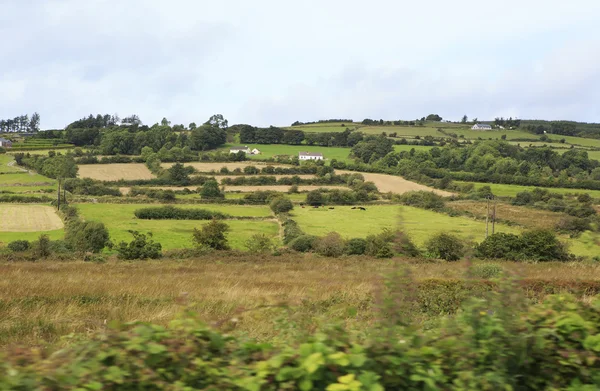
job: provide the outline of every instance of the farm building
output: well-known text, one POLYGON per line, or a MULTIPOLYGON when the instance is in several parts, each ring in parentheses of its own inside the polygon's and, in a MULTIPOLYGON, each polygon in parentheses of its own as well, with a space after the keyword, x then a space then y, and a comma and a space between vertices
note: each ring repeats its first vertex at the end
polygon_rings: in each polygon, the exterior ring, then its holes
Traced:
POLYGON ((259 149, 255 148, 254 149, 253 148, 251 152, 253 155, 257 155, 261 153, 259 149))
POLYGON ((299 152, 299 160, 323 160, 323 154, 321 153, 300 152, 299 152))
POLYGON ((476 124, 470 129, 475 130, 492 130, 492 128, 490 125, 484 124, 476 124))
POLYGON ((247 154, 250 154, 251 152, 250 148, 247 146, 235 146, 230 148, 230 153, 234 153, 243 152, 247 154))
POLYGON ((13 147, 12 146, 12 142, 9 140, 4 138, 0 138, 0 147, 9 148, 13 147))

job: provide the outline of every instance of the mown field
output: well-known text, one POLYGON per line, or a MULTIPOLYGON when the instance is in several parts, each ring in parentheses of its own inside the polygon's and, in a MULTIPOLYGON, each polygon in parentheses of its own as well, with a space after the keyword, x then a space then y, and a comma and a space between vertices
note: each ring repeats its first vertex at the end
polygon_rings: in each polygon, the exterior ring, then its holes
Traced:
POLYGON ((145 165, 140 163, 116 164, 101 164, 79 165, 79 169, 78 176, 81 178, 88 178, 105 181, 114 181, 122 179, 126 180, 145 179, 153 179, 155 177, 145 165))
MULTIPOLYGON (((502 197, 514 197, 517 193, 525 191, 530 191, 537 187, 533 186, 526 186, 507 184, 482 183, 472 182, 467 182, 455 181, 455 183, 460 184, 472 183, 475 187, 477 189, 484 186, 489 186, 491 189, 494 195, 502 197)), ((575 189, 571 188, 542 188, 551 192, 562 194, 579 194, 586 193, 595 198, 600 198, 600 191, 598 190, 575 189)))
MULTIPOLYGON (((47 342, 65 346, 70 340, 61 338, 72 333, 84 338, 102 330, 113 321, 150 321, 164 325, 187 308, 197 313, 200 318, 210 324, 221 322, 234 333, 245 335, 264 341, 285 338, 279 324, 294 325, 298 331, 313 330, 322 324, 341 321, 351 328, 361 329, 376 320, 375 303, 382 275, 407 267, 415 279, 422 282, 418 295, 416 320, 428 323, 456 308, 462 300, 474 296, 473 291, 454 289, 467 272, 469 262, 412 263, 406 259, 383 260, 361 257, 330 259, 308 256, 267 257, 244 254, 229 256, 216 254, 193 260, 168 260, 137 262, 111 262, 104 264, 77 262, 48 262, 0 264, 0 273, 3 277, 0 287, 0 345, 18 344, 39 346, 47 342), (436 285, 436 281, 447 281, 448 290, 436 285), (287 311, 282 304, 290 305, 287 311)), ((559 281, 561 286, 576 285, 581 280, 600 280, 600 266, 596 264, 560 263, 530 264, 503 262, 501 268, 523 278, 545 281, 559 281)), ((534 290, 527 290, 528 294, 536 294, 534 290)))
MULTIPOLYGON (((149 206, 141 204, 76 204, 83 219, 103 222, 108 229, 112 240, 116 243, 122 241, 131 241, 132 237, 128 230, 135 230, 143 233, 152 232, 154 240, 161 243, 164 250, 192 247, 192 234, 194 228, 199 228, 208 221, 172 220, 143 220, 135 218, 134 210, 149 206)), ((279 224, 272 218, 270 209, 266 206, 214 205, 181 204, 177 207, 186 208, 198 208, 218 211, 232 215, 234 219, 226 221, 231 229, 228 239, 232 248, 244 250, 246 241, 253 235, 257 233, 264 233, 276 239, 279 232, 279 224), (259 218, 256 220, 235 220, 235 217, 250 217, 259 218)))

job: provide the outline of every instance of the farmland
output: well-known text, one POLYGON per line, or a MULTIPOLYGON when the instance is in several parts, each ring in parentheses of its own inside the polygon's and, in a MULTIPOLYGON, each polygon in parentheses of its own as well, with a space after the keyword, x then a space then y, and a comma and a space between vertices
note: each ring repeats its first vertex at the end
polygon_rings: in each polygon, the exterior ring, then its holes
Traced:
MULTIPOLYGON (((253 155, 247 156, 251 159, 259 160, 271 158, 280 155, 298 156, 299 152, 323 153, 324 159, 329 160, 335 159, 339 161, 350 162, 351 160, 349 157, 351 150, 350 148, 313 146, 307 145, 275 145, 253 144, 247 145, 252 149, 256 148, 262 152, 258 155, 253 155)), ((229 147, 233 145, 226 145, 225 150, 229 150, 229 147)))
POLYGON ((84 178, 89 178, 104 181, 116 181, 122 179, 126 180, 145 179, 151 179, 155 177, 144 164, 101 164, 79 165, 79 177, 84 178))
MULTIPOLYGON (((361 173, 366 181, 372 181, 382 193, 391 192, 398 194, 402 194, 411 191, 418 191, 422 190, 427 191, 431 191, 442 196, 451 196, 452 193, 445 191, 431 188, 405 179, 399 176, 395 176, 383 174, 371 173, 361 173)), ((349 174, 353 173, 352 171, 336 170, 336 173, 341 174, 347 173, 349 174)))
MULTIPOLYGON (((491 189, 494 195, 501 197, 514 197, 517 193, 525 191, 530 191, 537 187, 533 186, 524 186, 508 184, 480 183, 455 181, 455 183, 460 184, 473 183, 476 189, 485 186, 489 186, 491 189)), ((585 193, 594 198, 600 198, 600 190, 593 190, 570 188, 543 188, 551 192, 561 194, 580 194, 585 193)))
MULTIPOLYGON (((259 167, 265 167, 261 163, 251 162, 220 162, 216 163, 202 162, 190 162, 185 164, 185 166, 190 166, 197 170, 198 172, 203 173, 215 173, 224 167, 232 171, 239 168, 243 170, 246 167, 251 165, 259 167)), ((175 163, 163 163, 161 166, 164 168, 170 168, 175 163)), ((271 166, 276 167, 288 167, 283 165, 274 165, 270 164, 271 166)))
POLYGON ((18 167, 14 165, 8 165, 15 161, 11 155, 4 154, 0 154, 0 174, 2 173, 6 173, 23 171, 23 169, 18 167))
POLYGON ((37 205, 18 205, 4 204, 0 209, 0 232, 33 232, 57 230, 63 228, 63 222, 56 213, 55 209, 49 206, 37 205))
POLYGON ((38 174, 28 173, 14 173, 12 174, 8 174, 0 175, 0 186, 19 186, 23 185, 28 186, 43 186, 52 185, 57 181, 38 174))

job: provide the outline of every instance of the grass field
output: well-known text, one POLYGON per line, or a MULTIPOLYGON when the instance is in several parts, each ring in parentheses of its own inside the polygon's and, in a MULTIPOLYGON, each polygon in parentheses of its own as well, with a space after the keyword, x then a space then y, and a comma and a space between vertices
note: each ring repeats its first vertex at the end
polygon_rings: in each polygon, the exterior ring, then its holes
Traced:
POLYGON ((126 180, 147 179, 156 178, 144 164, 132 163, 130 164, 101 164, 79 165, 79 171, 78 176, 81 178, 88 178, 105 181, 114 181, 122 179, 126 180))
POLYGON ((394 145, 394 151, 397 152, 407 151, 408 152, 413 149, 415 149, 415 151, 428 151, 432 148, 434 147, 430 146, 424 146, 404 145, 394 145))
POLYGON ((42 192, 42 190, 51 190, 56 191, 57 185, 53 184, 54 185, 38 186, 0 186, 0 191, 9 191, 15 193, 33 193, 42 192))
MULTIPOLYGON (((382 277, 404 264, 416 279, 465 278, 468 262, 413 264, 400 259, 396 267, 393 261, 356 257, 344 259, 325 259, 311 256, 285 257, 261 257, 242 254, 233 259, 214 254, 197 260, 174 261, 168 260, 98 264, 79 262, 60 263, 48 262, 0 264, 0 273, 3 277, 0 287, 0 345, 42 345, 46 342, 68 344, 70 340, 59 340, 64 336, 74 333, 84 338, 93 333, 103 331, 110 322, 150 321, 165 325, 187 308, 209 324, 234 318, 238 320, 232 332, 265 341, 284 337, 278 323, 293 324, 301 331, 315 329, 321 322, 344 321, 348 327, 362 328, 375 320, 373 301, 382 277), (287 310, 278 307, 259 308, 284 302, 291 307, 287 310)), ((555 263, 531 264, 503 262, 500 267, 519 276, 530 278, 558 279, 564 282, 600 279, 600 266, 589 264, 555 263)))
MULTIPOLYGON (((134 230, 142 232, 152 232, 155 240, 161 243, 164 250, 192 247, 192 233, 194 228, 199 228, 208 221, 168 220, 141 220, 135 218, 134 211, 149 205, 113 204, 77 204, 81 217, 87 220, 102 221, 109 230, 112 241, 117 242, 124 240, 129 242, 132 238, 127 230, 134 230)), ((229 244, 236 249, 245 249, 244 244, 246 240, 256 233, 264 233, 275 238, 278 234, 279 228, 277 222, 269 220, 227 220, 232 230, 229 234, 229 244)), ((182 208, 202 208, 227 213, 233 216, 267 218, 271 217, 270 209, 266 206, 214 205, 176 205, 182 208)))
POLYGON ((0 154, 0 173, 14 172, 18 172, 23 170, 15 166, 9 166, 8 164, 14 160, 13 156, 5 154, 0 154))
MULTIPOLYGON (((530 191, 537 187, 533 186, 524 186, 508 184, 479 183, 473 182, 466 182, 456 181, 457 184, 473 183, 477 189, 483 186, 490 186, 491 189, 494 195, 502 197, 514 197, 518 193, 524 191, 530 191)), ((562 194, 577 194, 586 193, 595 198, 600 198, 600 190, 573 189, 569 188, 543 188, 551 192, 562 194)))
POLYGON ((0 175, 0 186, 22 185, 33 186, 39 186, 54 185, 56 181, 47 177, 38 174, 22 173, 15 174, 8 174, 0 175))

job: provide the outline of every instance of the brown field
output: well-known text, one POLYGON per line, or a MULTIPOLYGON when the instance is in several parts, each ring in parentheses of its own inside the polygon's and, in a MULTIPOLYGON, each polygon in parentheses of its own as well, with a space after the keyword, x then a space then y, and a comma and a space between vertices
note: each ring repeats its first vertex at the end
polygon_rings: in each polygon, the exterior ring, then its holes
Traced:
POLYGON ((63 228, 63 222, 56 213, 53 207, 42 205, 21 205, 5 204, 0 207, 0 231, 7 232, 26 232, 49 231, 63 228))
POLYGON ((381 193, 385 193, 390 192, 398 194, 402 194, 411 191, 430 191, 442 196, 448 197, 453 195, 453 193, 433 188, 410 181, 398 176, 395 176, 383 174, 358 172, 342 170, 336 170, 336 174, 348 174, 359 173, 366 179, 364 180, 373 182, 381 193))
MULTIPOLYGON (((519 206, 515 206, 502 202, 496 204, 496 214, 497 218, 503 221, 511 221, 524 226, 529 227, 553 229, 560 219, 566 215, 549 211, 541 210, 519 206)), ((487 202, 481 201, 461 200, 461 201, 448 202, 447 206, 456 210, 465 211, 470 212, 479 217, 485 218, 487 207, 487 202)), ((492 213, 492 204, 490 204, 490 217, 492 213)))
POLYGON ((105 181, 114 181, 122 179, 126 180, 147 179, 153 179, 155 177, 144 164, 138 163, 123 164, 119 163, 113 164, 101 164, 79 165, 79 172, 78 176, 81 178, 88 178, 105 181))
MULTIPOLYGON (((206 172, 219 171, 223 167, 227 167, 230 171, 238 168, 242 169, 248 166, 255 166, 260 167, 269 165, 275 167, 291 167, 288 165, 274 164, 270 164, 258 162, 249 161, 247 162, 192 162, 184 163, 185 166, 191 166, 200 172, 206 172)), ((160 165, 164 168, 169 168, 176 163, 163 163, 160 165)))
MULTIPOLYGON (((286 257, 254 256, 246 254, 230 255, 213 254, 204 258, 194 260, 133 262, 111 262, 104 264, 70 262, 0 263, 0 296, 4 303, 0 308, 0 346, 12 343, 39 344, 43 341, 57 342, 61 336, 73 333, 87 334, 103 330, 110 321, 152 321, 164 325, 187 306, 208 322, 238 318, 234 329, 260 339, 276 338, 280 332, 274 323, 278 318, 286 322, 293 321, 304 327, 316 326, 323 320, 343 319, 350 324, 363 324, 373 319, 372 301, 381 275, 397 269, 390 260, 377 260, 363 257, 336 259, 297 255, 286 257), (279 308, 258 308, 285 302, 293 307, 289 312, 279 308), (348 315, 348 308, 356 308, 358 315, 348 315)), ((501 267, 522 277, 569 280, 600 280, 600 265, 575 263, 520 264, 504 261, 501 267)), ((463 279, 467 270, 468 262, 412 264, 400 259, 400 265, 410 268, 415 279, 448 278, 463 279)))
MULTIPOLYGON (((267 191, 288 192, 291 186, 284 185, 277 185, 255 186, 227 186, 227 185, 223 187, 225 192, 246 192, 263 191, 267 191)), ((306 191, 311 191, 316 190, 322 188, 326 189, 330 189, 349 190, 348 188, 343 186, 319 185, 308 185, 304 186, 298 186, 298 190, 301 192, 306 191)))

